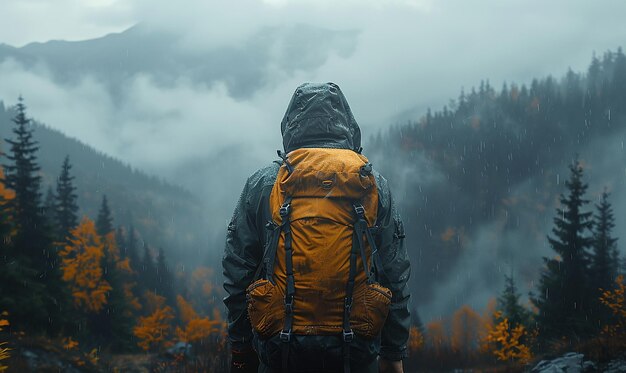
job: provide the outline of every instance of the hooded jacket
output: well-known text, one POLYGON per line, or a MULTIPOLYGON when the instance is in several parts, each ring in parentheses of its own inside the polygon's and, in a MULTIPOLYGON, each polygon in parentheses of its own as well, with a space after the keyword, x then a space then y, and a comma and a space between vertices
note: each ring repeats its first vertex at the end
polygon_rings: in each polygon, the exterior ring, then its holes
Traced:
MULTIPOLYGON (((247 314, 245 290, 252 282, 260 264, 266 239, 265 224, 272 219, 268 200, 280 166, 277 162, 259 170, 248 178, 228 226, 226 242, 222 264, 224 272, 224 287, 228 295, 223 299, 228 311, 228 329, 230 342, 234 347, 241 348, 251 344, 253 333, 247 314)), ((406 346, 409 335, 410 319, 408 304, 410 296, 407 285, 410 274, 410 266, 404 242, 404 229, 386 180, 374 170, 379 196, 377 223, 380 227, 377 242, 383 269, 380 279, 381 285, 389 288, 393 294, 390 310, 379 340, 365 342, 361 349, 368 351, 373 355, 379 354, 389 360, 399 360, 407 356, 406 346)), ((361 152, 361 134, 360 129, 340 88, 334 83, 315 84, 305 83, 296 89, 281 123, 283 146, 286 153, 299 148, 308 147, 350 149, 361 152)))

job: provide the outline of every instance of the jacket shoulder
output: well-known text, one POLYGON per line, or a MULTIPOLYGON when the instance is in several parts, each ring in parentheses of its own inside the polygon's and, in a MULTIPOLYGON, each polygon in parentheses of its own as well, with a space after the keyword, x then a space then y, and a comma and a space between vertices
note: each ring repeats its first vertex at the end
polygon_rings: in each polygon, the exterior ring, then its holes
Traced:
POLYGON ((247 185, 250 191, 256 190, 260 190, 269 185, 273 185, 277 177, 278 172, 280 165, 274 162, 264 167, 259 169, 249 176, 247 181, 247 185))
POLYGON ((379 210, 388 211, 391 207, 391 194, 387 179, 376 170, 374 168, 373 173, 375 177, 377 189, 378 189, 379 205, 379 210))

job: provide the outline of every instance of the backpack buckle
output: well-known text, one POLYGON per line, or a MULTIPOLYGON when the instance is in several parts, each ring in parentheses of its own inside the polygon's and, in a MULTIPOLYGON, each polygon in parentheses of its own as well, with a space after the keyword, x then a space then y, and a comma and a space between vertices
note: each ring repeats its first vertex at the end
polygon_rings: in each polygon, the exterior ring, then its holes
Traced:
POLYGON ((282 218, 286 217, 289 213, 290 209, 290 203, 285 203, 280 207, 279 212, 279 213, 282 218))
POLYGON ((343 331, 343 339, 345 343, 349 343, 353 341, 354 337, 354 332, 351 330, 348 331, 344 330, 343 331))
POLYGON ((291 329, 287 331, 281 331, 280 334, 280 339, 281 341, 286 343, 290 342, 291 336, 291 329))
POLYGON ((364 207, 360 204, 355 204, 354 206, 353 204, 354 210, 357 216, 362 217, 364 216, 365 212, 365 211, 364 207))
POLYGON ((293 305, 294 299, 293 295, 290 296, 285 298, 285 310, 287 314, 289 314, 293 313, 293 305))

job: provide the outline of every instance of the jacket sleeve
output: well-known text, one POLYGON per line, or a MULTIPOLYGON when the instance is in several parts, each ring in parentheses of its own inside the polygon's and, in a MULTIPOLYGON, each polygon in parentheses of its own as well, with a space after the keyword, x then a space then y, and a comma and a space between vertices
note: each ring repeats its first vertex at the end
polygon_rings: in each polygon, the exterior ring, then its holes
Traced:
POLYGON ((407 357, 407 345, 411 320, 408 303, 410 295, 407 283, 410 276, 410 264, 406 248, 404 244, 404 230, 402 221, 390 193, 386 190, 384 212, 379 226, 380 230, 378 248, 383 271, 380 275, 380 283, 391 290, 393 295, 388 316, 382 331, 380 356, 390 360, 396 361, 407 357))
POLYGON ((224 288, 227 294, 224 300, 227 310, 228 330, 230 343, 234 348, 248 346, 252 338, 252 330, 247 314, 245 290, 251 283, 262 256, 262 246, 260 242, 253 210, 250 199, 250 180, 248 180, 240 197, 231 220, 228 226, 226 241, 222 262, 224 279, 224 288))

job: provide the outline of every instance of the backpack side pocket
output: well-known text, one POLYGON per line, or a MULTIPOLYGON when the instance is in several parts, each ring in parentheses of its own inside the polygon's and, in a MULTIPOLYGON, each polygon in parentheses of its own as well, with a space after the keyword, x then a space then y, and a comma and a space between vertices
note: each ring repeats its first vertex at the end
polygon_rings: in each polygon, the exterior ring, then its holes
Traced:
POLYGON ((284 318, 284 300, 279 288, 266 279, 260 279, 251 284, 246 291, 248 315, 252 326, 255 332, 262 338, 268 338, 276 334, 281 330, 284 318))

